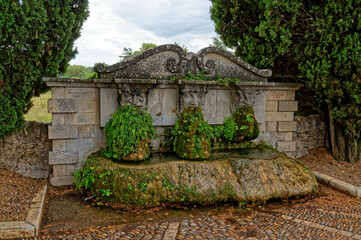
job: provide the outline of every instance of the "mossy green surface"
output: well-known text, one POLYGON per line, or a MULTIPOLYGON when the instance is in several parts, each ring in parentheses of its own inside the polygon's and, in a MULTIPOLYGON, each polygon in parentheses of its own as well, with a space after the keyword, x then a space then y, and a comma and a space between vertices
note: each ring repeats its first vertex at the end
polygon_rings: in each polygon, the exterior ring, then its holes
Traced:
POLYGON ((212 133, 211 126, 205 121, 200 107, 187 107, 183 112, 179 120, 177 120, 174 126, 173 135, 174 135, 173 148, 175 152, 180 158, 194 160, 200 160, 209 158, 211 151, 211 141, 212 133))
POLYGON ((221 186, 210 194, 199 193, 194 187, 183 184, 175 186, 169 178, 169 174, 165 173, 164 168, 160 167, 132 167, 114 162, 102 156, 97 152, 88 158, 84 165, 84 167, 76 172, 74 179, 78 188, 84 188, 84 178, 90 178, 89 184, 85 188, 93 194, 99 200, 120 204, 126 206, 155 206, 164 203, 195 202, 193 203, 214 203, 220 201, 234 200, 234 193, 229 186, 221 186))
POLYGON ((126 207, 139 206, 154 206, 163 204, 187 202, 192 203, 210 204, 218 202, 231 201, 263 201, 273 198, 281 198, 304 195, 312 192, 317 183, 313 173, 292 159, 280 153, 267 149, 258 149, 245 154, 244 158, 227 158, 211 161, 191 161, 177 160, 167 161, 150 164, 136 164, 116 163, 102 156, 98 153, 92 154, 85 163, 84 167, 75 173, 75 179, 78 188, 85 188, 96 196, 97 201, 104 201, 119 204, 126 207))
POLYGON ((244 106, 239 107, 235 113, 234 112, 234 117, 238 127, 238 129, 235 133, 235 140, 242 141, 249 141, 257 138, 260 132, 260 131, 257 120, 255 119, 255 115, 252 107, 247 105, 242 105, 244 106))

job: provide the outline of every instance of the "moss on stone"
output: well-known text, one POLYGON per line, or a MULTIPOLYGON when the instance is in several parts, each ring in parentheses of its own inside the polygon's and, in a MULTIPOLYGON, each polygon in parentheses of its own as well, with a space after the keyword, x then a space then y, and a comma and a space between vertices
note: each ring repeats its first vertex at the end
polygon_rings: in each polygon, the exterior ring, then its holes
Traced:
POLYGON ((211 151, 211 141, 210 141, 212 134, 211 128, 206 121, 205 121, 200 107, 187 107, 183 112, 179 120, 176 121, 173 132, 174 136, 173 146, 176 154, 181 158, 193 160, 200 160, 209 158, 211 151))
POLYGON ((235 134, 234 141, 249 141, 257 138, 260 132, 257 120, 255 119, 255 115, 253 110, 251 106, 246 105, 242 105, 244 106, 239 107, 235 113, 234 112, 234 117, 238 127, 238 129, 235 134))
MULTIPOLYGON (((307 194, 313 191, 316 180, 313 174, 295 161, 280 153, 272 152, 275 157, 262 159, 254 158, 217 160, 213 161, 181 161, 177 160, 157 163, 148 165, 140 165, 117 163, 113 162, 97 153, 91 155, 87 160, 83 168, 76 173, 77 186, 85 188, 96 196, 97 201, 105 201, 115 203, 125 207, 134 206, 155 206, 161 204, 179 203, 183 202, 207 204, 226 201, 263 201, 274 198, 297 196, 307 194)), ((263 149, 270 152, 271 150, 263 149)))

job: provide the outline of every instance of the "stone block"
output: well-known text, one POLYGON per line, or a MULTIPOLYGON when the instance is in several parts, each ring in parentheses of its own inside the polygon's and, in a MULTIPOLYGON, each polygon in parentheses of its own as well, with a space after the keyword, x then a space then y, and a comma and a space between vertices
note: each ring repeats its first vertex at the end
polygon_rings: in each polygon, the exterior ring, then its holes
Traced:
POLYGON ((78 136, 78 127, 76 126, 69 126, 55 125, 53 126, 49 126, 49 130, 48 131, 49 135, 49 139, 76 139, 78 136))
POLYGON ((0 222, 0 239, 10 239, 27 238, 36 237, 35 232, 35 227, 30 224, 24 221, 14 221, 10 222, 0 222))
POLYGON ((266 132, 276 132, 277 130, 277 128, 278 122, 266 122, 266 132))
POLYGON ((65 97, 65 88, 61 87, 52 87, 51 90, 51 99, 64 99, 65 97))
POLYGON ((79 138, 92 138, 94 137, 96 132, 96 128, 100 126, 92 125, 86 125, 84 126, 79 126, 79 138))
POLYGON ((47 191, 47 185, 45 185, 35 196, 32 200, 31 208, 43 208, 44 206, 45 199, 47 191))
POLYGON ((67 164, 65 165, 54 165, 53 168, 53 173, 54 177, 65 176, 72 176, 76 169, 75 170, 75 165, 71 165, 67 164))
POLYGON ((273 147, 277 148, 277 142, 282 141, 286 140, 285 139, 285 133, 281 132, 272 132, 271 131, 270 136, 269 145, 270 143, 273 147))
POLYGON ((100 127, 104 127, 106 123, 110 120, 113 113, 119 108, 118 101, 118 93, 116 88, 101 88, 100 91, 100 127))
POLYGON ((73 180, 73 176, 51 176, 50 179, 50 184, 53 186, 61 186, 72 185, 74 183, 73 180))
POLYGON ((65 114, 53 113, 52 114, 52 124, 55 125, 64 125, 65 119, 65 114))
POLYGON ((335 179, 334 178, 324 174, 316 172, 314 172, 314 174, 318 182, 320 182, 324 184, 329 184, 331 180, 335 179))
POLYGON ((278 111, 279 110, 281 112, 294 112, 298 110, 298 101, 279 101, 278 111))
POLYGON ((349 193, 353 196, 357 197, 357 191, 355 186, 351 184, 347 183, 337 179, 331 179, 329 183, 330 185, 331 186, 341 190, 345 191, 349 193))
POLYGON ((98 113, 99 111, 99 101, 98 101, 81 100, 77 101, 77 112, 80 113, 98 113))
POLYGON ((57 151, 59 152, 52 151, 54 152, 49 152, 49 164, 52 165, 73 164, 78 162, 78 154, 77 152, 73 152, 57 151))
POLYGON ((35 233, 36 237, 40 228, 42 216, 42 209, 40 208, 30 208, 29 210, 26 218, 26 222, 27 222, 34 226, 35 233))
POLYGON ((66 88, 64 91, 65 99, 84 100, 98 100, 99 98, 99 92, 98 88, 66 88))
POLYGON ((279 121, 277 122, 284 121, 293 121, 294 119, 294 113, 292 112, 266 112, 265 116, 265 120, 266 122, 270 122, 279 121))
POLYGON ((77 111, 77 108, 76 101, 72 99, 59 99, 55 100, 51 99, 49 100, 48 101, 48 112, 51 113, 73 113, 77 111))
POLYGON ((360 198, 361 200, 361 187, 356 187, 357 197, 358 198, 360 198))
POLYGON ((83 139, 70 140, 66 142, 66 151, 73 152, 77 152, 81 150, 86 149, 94 145, 95 139, 93 138, 81 138, 83 139))
POLYGON ((153 125, 156 126, 172 126, 178 118, 177 115, 178 91, 177 89, 150 89, 148 97, 148 111, 152 116, 154 120, 153 125))
POLYGON ((272 90, 267 92, 267 96, 266 99, 269 100, 273 101, 288 100, 294 100, 295 98, 295 91, 272 91, 272 90))
POLYGON ((205 95, 204 106, 201 106, 202 108, 205 120, 207 121, 211 124, 222 124, 225 118, 230 116, 231 114, 231 107, 230 90, 216 89, 212 89, 214 90, 209 90, 207 94, 205 95))
POLYGON ((278 141, 277 144, 277 150, 278 150, 282 152, 294 152, 296 149, 296 142, 292 141, 288 142, 284 141, 278 141))
POLYGON ((278 131, 281 132, 296 132, 297 130, 297 122, 294 122, 288 121, 286 122, 279 122, 278 125, 278 131))
POLYGON ((266 101, 266 111, 275 112, 279 111, 278 110, 278 101, 266 101))
POLYGON ((74 114, 69 114, 65 115, 65 124, 68 125, 98 125, 99 123, 99 113, 78 113, 74 114))
POLYGON ((293 132, 285 132, 285 135, 284 140, 287 141, 293 141, 293 132))

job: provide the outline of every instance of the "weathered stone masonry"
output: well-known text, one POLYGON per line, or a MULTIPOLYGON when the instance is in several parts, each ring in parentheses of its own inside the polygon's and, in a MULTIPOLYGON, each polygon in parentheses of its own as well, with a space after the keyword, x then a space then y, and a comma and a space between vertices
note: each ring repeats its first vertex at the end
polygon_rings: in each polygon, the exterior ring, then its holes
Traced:
POLYGON ((72 183, 72 175, 75 170, 81 167, 89 154, 106 145, 102 130, 106 123, 119 106, 131 104, 143 107, 152 115, 159 137, 152 142, 153 151, 158 151, 165 139, 164 128, 173 125, 184 108, 188 106, 195 105, 202 107, 205 119, 211 124, 222 124, 225 117, 229 116, 237 107, 246 104, 251 105, 255 111, 255 116, 260 125, 261 132, 257 141, 263 141, 290 155, 295 156, 296 144, 293 138, 293 134, 297 129, 297 125, 294 119, 294 113, 297 109, 297 103, 294 99, 295 93, 302 85, 281 83, 268 83, 267 79, 271 74, 270 70, 260 70, 224 51, 213 48, 207 48, 200 50, 197 54, 191 53, 186 54, 174 45, 164 45, 146 52, 131 59, 108 67, 100 66, 95 67, 100 79, 81 79, 43 78, 52 89, 52 98, 47 105, 53 116, 53 121, 49 129, 49 137, 53 143, 53 148, 49 155, 49 162, 53 169, 53 173, 50 180, 53 185, 66 185, 72 183), (190 72, 195 74, 202 70, 208 81, 193 81, 169 80, 173 76, 190 72), (242 80, 225 85, 213 80, 219 77, 230 77, 242 80))
POLYGON ((0 168, 4 168, 20 174, 27 177, 38 178, 48 178, 51 167, 49 165, 48 154, 51 149, 51 142, 48 138, 48 123, 35 122, 31 121, 32 122, 25 122, 24 126, 17 132, 0 142, 0 168))

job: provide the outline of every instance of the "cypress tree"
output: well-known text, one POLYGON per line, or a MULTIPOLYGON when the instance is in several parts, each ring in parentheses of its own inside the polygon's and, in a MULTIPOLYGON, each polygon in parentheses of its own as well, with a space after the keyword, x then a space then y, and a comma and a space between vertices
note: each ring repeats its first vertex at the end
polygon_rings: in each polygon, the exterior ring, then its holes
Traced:
POLYGON ((31 98, 40 94, 47 90, 46 84, 42 81, 42 77, 49 77, 56 76, 60 73, 65 72, 69 61, 76 55, 77 51, 74 47, 74 42, 80 35, 80 31, 83 23, 89 15, 87 0, 8 0, 6 1, 0 1, 0 7, 1 11, 0 18, 0 139, 4 138, 8 135, 12 134, 22 126, 24 119, 23 115, 31 106, 31 98))

